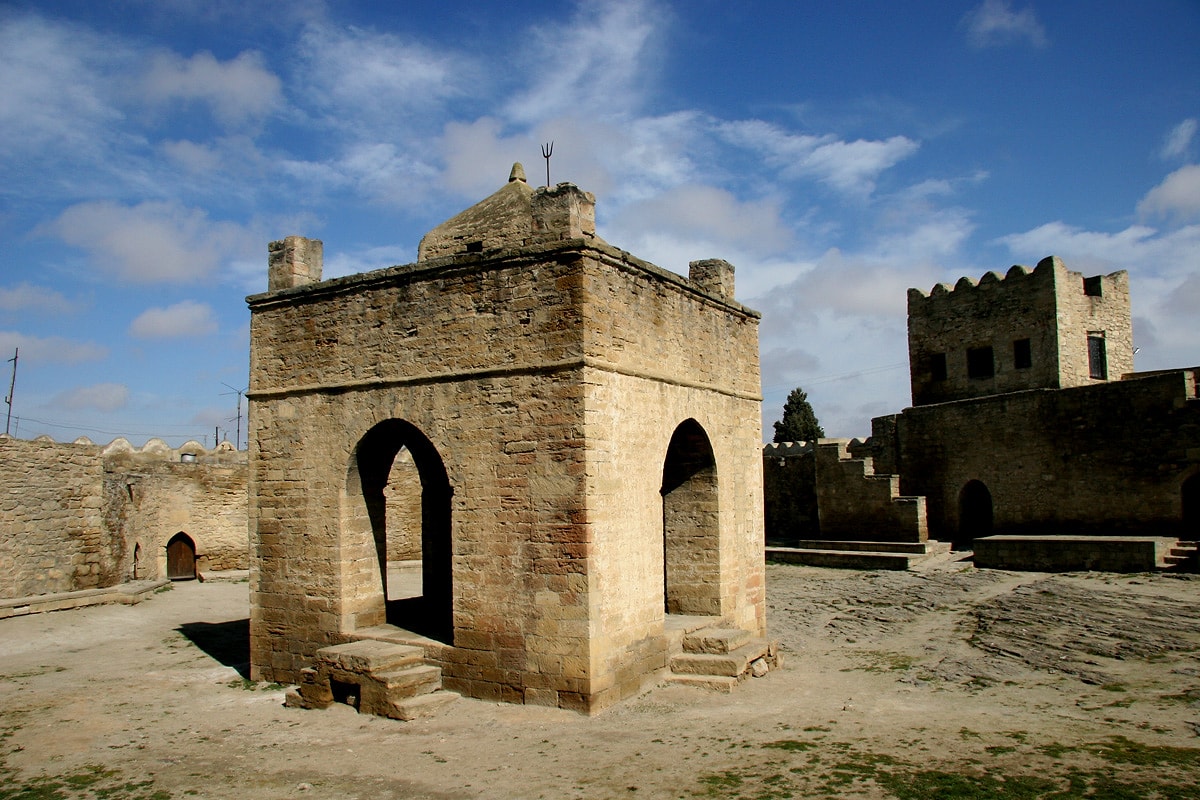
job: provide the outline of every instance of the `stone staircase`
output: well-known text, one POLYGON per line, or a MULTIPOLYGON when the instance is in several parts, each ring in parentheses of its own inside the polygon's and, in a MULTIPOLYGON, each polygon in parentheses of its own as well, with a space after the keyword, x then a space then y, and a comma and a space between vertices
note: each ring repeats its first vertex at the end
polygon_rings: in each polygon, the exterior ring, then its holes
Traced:
POLYGON ((402 720, 410 720, 431 714, 457 699, 459 694, 442 689, 441 668, 425 662, 423 648, 368 639, 322 648, 315 653, 314 666, 301 670, 301 681, 298 691, 288 693, 285 703, 288 707, 327 708, 335 702, 348 704, 360 712, 402 720))
POLYGON ((1180 540, 1168 546, 1158 565, 1160 570, 1178 572, 1195 572, 1200 571, 1200 542, 1180 540))
POLYGON ((784 662, 775 641, 753 637, 746 630, 715 626, 710 626, 687 631, 672 639, 670 647, 668 681, 701 687, 728 693, 749 676, 761 677, 771 670, 781 668, 784 662))
POLYGON ((951 547, 951 543, 934 541, 907 542, 811 540, 801 540, 790 546, 766 546, 766 557, 768 561, 824 567, 855 569, 894 570, 906 570, 919 560, 932 555, 948 553, 951 547))

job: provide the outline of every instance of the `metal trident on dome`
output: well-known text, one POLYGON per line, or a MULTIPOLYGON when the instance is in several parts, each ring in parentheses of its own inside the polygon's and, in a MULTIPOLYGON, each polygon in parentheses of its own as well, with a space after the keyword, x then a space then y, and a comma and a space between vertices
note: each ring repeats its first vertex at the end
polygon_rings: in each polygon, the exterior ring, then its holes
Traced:
POLYGON ((550 183, 550 159, 553 152, 554 143, 553 140, 551 142, 542 145, 541 150, 543 158, 546 160, 546 186, 549 187, 550 183))

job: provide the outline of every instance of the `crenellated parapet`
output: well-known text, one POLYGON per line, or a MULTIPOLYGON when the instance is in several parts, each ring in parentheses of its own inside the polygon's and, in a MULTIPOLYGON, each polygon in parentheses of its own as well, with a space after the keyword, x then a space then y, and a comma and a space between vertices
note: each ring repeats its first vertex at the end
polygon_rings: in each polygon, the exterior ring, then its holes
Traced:
POLYGON ((929 293, 915 288, 908 291, 910 374, 914 406, 1038 388, 1063 388, 1116 379, 1133 370, 1128 275, 1123 271, 1089 277, 1069 270, 1059 258, 1050 255, 1032 269, 1016 264, 1005 273, 987 272, 978 281, 965 276, 952 286, 938 283, 929 293))
POLYGON ((815 452, 818 445, 834 441, 843 443, 852 451, 867 445, 868 441, 859 438, 833 440, 829 439, 823 439, 812 441, 789 442, 764 444, 762 450, 764 458, 788 458, 809 455, 815 452))
POLYGON ((145 462, 170 462, 211 464, 246 463, 247 452, 237 450, 232 443, 225 441, 210 449, 195 440, 189 440, 176 447, 172 447, 160 438, 150 438, 141 447, 135 446, 123 437, 118 437, 106 445, 99 445, 87 436, 80 436, 69 442, 60 442, 47 435, 40 435, 30 440, 26 440, 0 433, 0 441, 10 442, 19 447, 21 442, 42 447, 62 448, 67 455, 73 453, 94 455, 103 459, 122 458, 145 462))

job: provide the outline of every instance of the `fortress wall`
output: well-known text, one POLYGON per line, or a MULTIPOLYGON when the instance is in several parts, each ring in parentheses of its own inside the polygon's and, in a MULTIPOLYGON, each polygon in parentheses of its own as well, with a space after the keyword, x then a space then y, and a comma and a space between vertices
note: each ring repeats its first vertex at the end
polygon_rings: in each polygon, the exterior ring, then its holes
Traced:
POLYGON ((959 494, 968 481, 981 481, 991 494, 995 534, 1150 535, 1181 535, 1181 483, 1200 466, 1200 402, 1196 398, 1196 371, 1182 370, 1111 383, 1063 390, 1040 390, 906 409, 896 420, 902 493, 927 496, 930 537, 953 540, 959 532, 959 494))
POLYGON ((245 568, 248 562, 246 523, 246 454, 231 449, 208 451, 193 442, 175 450, 154 439, 139 451, 120 439, 105 447, 84 440, 66 445, 44 437, 31 441, 0 436, 0 596, 13 597, 108 587, 130 579, 164 577, 166 543, 176 532, 185 531, 196 543, 201 569, 245 568), (183 451, 196 456, 195 462, 182 463, 183 451))
POLYGON ((768 542, 787 546, 799 540, 820 539, 816 485, 815 443, 769 443, 763 447, 763 470, 765 537, 768 542))
POLYGON ((124 541, 114 541, 105 529, 103 463, 100 447, 90 444, 58 444, 45 437, 30 441, 0 436, 0 596, 7 598, 104 587, 120 582, 124 541))

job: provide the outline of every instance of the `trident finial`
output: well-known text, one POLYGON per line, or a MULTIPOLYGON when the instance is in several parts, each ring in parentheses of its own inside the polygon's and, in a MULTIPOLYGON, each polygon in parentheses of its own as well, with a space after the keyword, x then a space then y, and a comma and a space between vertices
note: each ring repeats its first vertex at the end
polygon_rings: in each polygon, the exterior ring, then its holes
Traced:
POLYGON ((546 161, 546 186, 549 187, 550 181, 550 160, 553 150, 554 142, 553 141, 542 145, 541 151, 543 157, 546 161))

